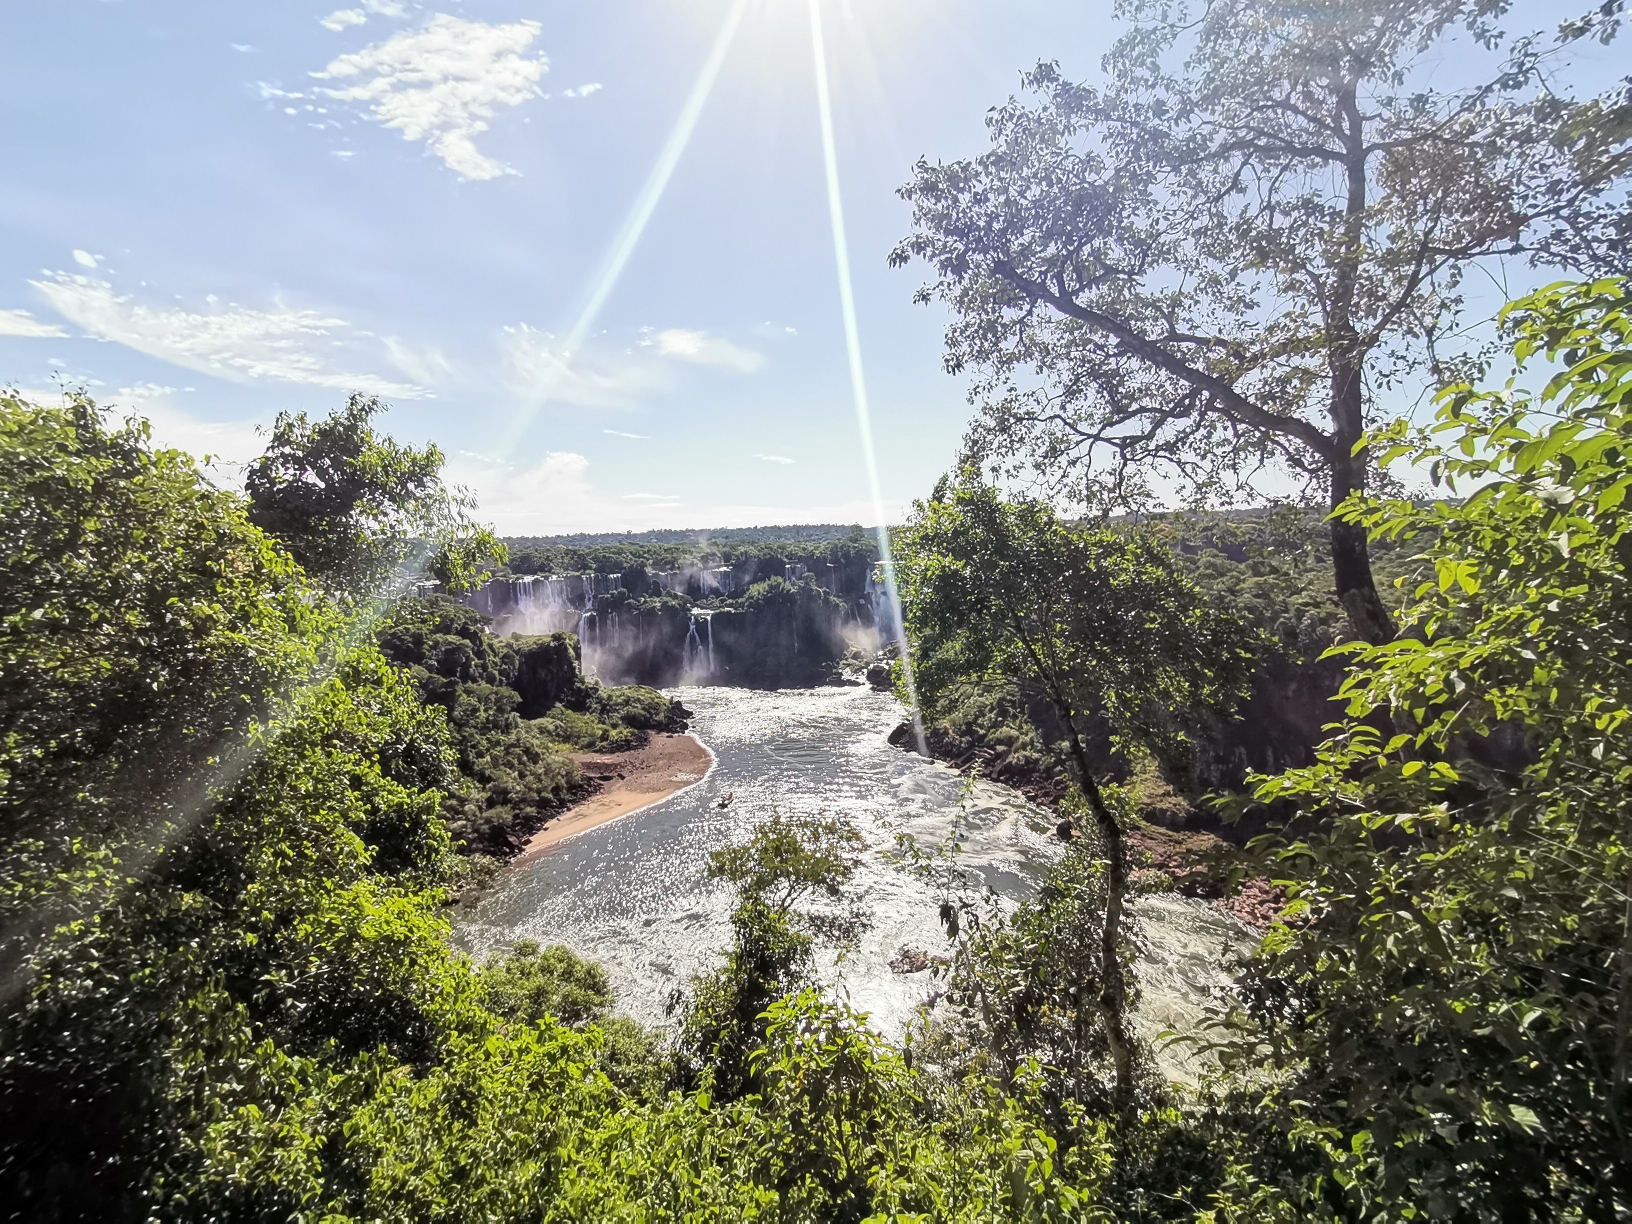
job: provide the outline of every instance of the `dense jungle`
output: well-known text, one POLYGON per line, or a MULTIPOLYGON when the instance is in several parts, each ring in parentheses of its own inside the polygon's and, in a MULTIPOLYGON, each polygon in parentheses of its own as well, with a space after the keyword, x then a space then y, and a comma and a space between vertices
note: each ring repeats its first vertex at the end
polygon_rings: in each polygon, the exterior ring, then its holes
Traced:
MULTIPOLYGON (((1569 101, 1549 86, 1551 42, 1500 37, 1505 5, 1417 0, 1175 6, 1125 0, 1126 33, 1093 83, 1040 64, 990 117, 987 153, 916 166, 903 192, 914 221, 893 259, 928 273, 922 297, 948 307, 947 368, 974 377, 962 459, 894 525, 501 538, 448 476, 443 452, 393 437, 384 400, 358 392, 324 415, 284 412, 237 484, 88 393, 0 396, 0 1214, 16 1221, 1619 1221, 1632 1216, 1632 295, 1628 277, 1632 93, 1569 101), (855 811, 722 795, 741 832, 701 850, 721 935, 654 1013, 629 1014, 609 968, 561 939, 518 937, 479 948, 459 933, 547 830, 643 750, 692 730, 707 691, 853 690, 897 705, 890 745, 961 785, 1014 788, 1049 829, 1037 879, 1003 889, 966 869, 957 832, 880 847, 855 811), (903 1025, 880 1024, 834 983, 877 915, 872 870, 920 882, 939 941, 902 954, 922 1001, 903 1025), (1237 934, 1193 1023, 1156 1033, 1139 1021, 1162 899, 1177 897, 1237 934), (1470 89, 1402 88, 1435 41, 1469 30, 1498 51, 1499 71, 1470 89), (1469 323, 1472 269, 1494 259, 1537 270, 1545 286, 1495 303, 1483 333, 1469 323)), ((1555 42, 1616 39, 1615 0, 1558 28, 1555 42)))

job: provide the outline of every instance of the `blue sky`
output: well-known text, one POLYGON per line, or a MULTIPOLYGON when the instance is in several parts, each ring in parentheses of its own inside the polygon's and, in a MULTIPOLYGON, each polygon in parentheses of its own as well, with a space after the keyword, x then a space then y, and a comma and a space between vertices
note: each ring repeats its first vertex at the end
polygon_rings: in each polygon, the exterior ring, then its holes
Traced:
MULTIPOLYGON (((403 440, 435 440, 503 533, 873 519, 851 401, 825 195, 807 8, 803 0, 752 0, 683 156, 569 372, 555 363, 730 11, 733 0, 334 0, 322 5, 289 0, 56 0, 0 10, 8 70, 0 80, 9 155, 0 188, 0 382, 45 394, 58 379, 150 417, 161 441, 239 461, 258 450, 253 428, 284 408, 325 413, 356 387, 392 401, 386 427, 403 440)), ((837 140, 885 502, 891 511, 924 492, 953 459, 968 413, 963 386, 940 369, 942 315, 909 300, 923 270, 890 271, 885 255, 909 225, 895 192, 917 157, 973 153, 984 144, 983 115, 1043 55, 1090 75, 1112 34, 1100 4, 1026 0, 824 0, 837 140)))

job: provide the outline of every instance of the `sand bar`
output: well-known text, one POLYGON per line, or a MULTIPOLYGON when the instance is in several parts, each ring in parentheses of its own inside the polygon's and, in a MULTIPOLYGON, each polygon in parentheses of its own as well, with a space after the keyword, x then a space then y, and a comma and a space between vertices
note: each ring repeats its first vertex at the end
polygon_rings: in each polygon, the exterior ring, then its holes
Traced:
POLYGON ((692 734, 653 734, 644 747, 621 753, 572 753, 585 779, 600 783, 598 792, 570 807, 526 841, 522 856, 537 854, 567 838, 651 806, 700 782, 714 765, 714 754, 692 734))

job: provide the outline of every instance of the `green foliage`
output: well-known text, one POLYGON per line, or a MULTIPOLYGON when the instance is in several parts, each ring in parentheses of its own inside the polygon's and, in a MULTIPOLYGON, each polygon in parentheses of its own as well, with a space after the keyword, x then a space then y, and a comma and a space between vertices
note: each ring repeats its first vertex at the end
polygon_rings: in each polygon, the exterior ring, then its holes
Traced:
MULTIPOLYGON (((1076 527, 970 482, 941 488, 905 535, 901 566, 930 714, 1058 724, 1083 785, 1066 812, 1094 817, 1028 901, 980 906, 950 898, 943 914, 957 942, 940 1022, 898 1050, 814 988, 816 950, 858 930, 850 884, 865 841, 843 818, 778 815, 711 858, 710 875, 733 886, 732 941, 718 970, 695 979, 675 1047, 612 1011, 606 973, 562 948, 522 943, 478 968, 450 950, 444 912, 453 842, 555 801, 563 737, 635 737, 681 716, 661 694, 584 683, 566 638, 496 640, 481 617, 447 600, 406 601, 385 616, 375 644, 345 646, 344 618, 226 495, 135 426, 105 426, 88 400, 54 411, 0 399, 0 496, 8 551, 0 655, 5 973, 0 980, 0 1187, 9 1214, 28 1219, 494 1221, 760 1218, 786 1221, 1616 1219, 1632 1210, 1632 890, 1627 491, 1632 488, 1632 309, 1621 281, 1548 289, 1505 312, 1521 367, 1548 363, 1544 390, 1449 388, 1434 425, 1375 437, 1469 496, 1457 503, 1349 502, 1341 513, 1387 545, 1404 579, 1397 641, 1346 644, 1345 719, 1314 765, 1256 781, 1255 800, 1294 822, 1255 849, 1290 897, 1215 1034, 1224 1082, 1194 1093, 1162 1087, 1125 1023, 1135 995, 1122 793, 1100 784, 1080 744, 1092 732, 1178 758, 1210 707, 1226 708, 1258 650, 1244 624, 1275 630, 1286 655, 1311 653, 1335 623, 1287 538, 1201 541, 1171 522, 1137 535, 1076 527), (1234 616, 1218 614, 1188 575, 1226 586, 1209 554, 1242 546, 1234 616)), ((773 582, 757 598, 799 598, 773 582)))
POLYGON ((863 1221, 867 1224, 1016 1220, 1109 1222, 1110 1216, 1094 1206, 1110 1161, 1104 1129, 1084 1123, 1071 1147, 1062 1148, 1033 1121, 1039 1094, 1027 1079, 1007 1098, 978 1083, 943 1091, 910 1071, 901 1057, 865 1027, 865 1018, 804 990, 768 1009, 764 1045, 753 1061, 766 1093, 723 1103, 708 1091, 673 1098, 662 1109, 620 1110, 580 1147, 550 1218, 579 1220, 654 1219, 763 1219, 796 1222, 863 1221))
POLYGON ((708 875, 734 884, 741 899, 759 901, 778 914, 788 915, 806 898, 817 893, 835 902, 840 899, 859 862, 857 854, 866 844, 858 830, 843 818, 778 814, 757 826, 748 842, 717 851, 710 855, 708 875))
POLYGON ((0 397, 0 625, 0 849, 5 868, 0 884, 0 959, 8 973, 54 906, 101 894, 118 875, 113 846, 132 853, 168 828, 193 820, 205 787, 237 765, 252 727, 269 715, 287 689, 331 657, 339 622, 285 557, 248 523, 236 499, 209 486, 186 455, 150 448, 145 422, 105 428, 95 404, 81 396, 62 409, 41 408, 0 397))
POLYGON ((841 940, 859 927, 857 914, 795 908, 817 896, 839 903, 858 863, 856 853, 864 844, 859 832, 843 818, 778 814, 758 825, 747 842, 712 853, 708 874, 737 886, 737 903, 732 914, 733 941, 722 968, 694 979, 692 1000, 677 1044, 689 1061, 689 1079, 695 1081, 706 1067, 711 1087, 724 1099, 735 1100, 758 1083, 752 1068, 753 1052, 765 1042, 767 1008, 778 999, 809 986, 814 972, 813 951, 817 938, 841 940))
POLYGON ((1249 1035, 1234 1054, 1287 1080, 1287 1131, 1324 1159, 1325 1176, 1353 1212, 1452 1219, 1614 1218, 1632 1208, 1632 1148, 1627 1139, 1632 1016, 1632 858, 1628 851, 1628 618, 1627 449, 1632 433, 1632 317, 1621 281, 1556 287, 1510 306, 1504 315, 1521 366, 1538 354, 1559 367, 1542 392, 1448 388, 1436 423, 1420 433, 1398 426, 1384 439, 1446 481, 1475 486, 1464 503, 1351 505, 1344 511, 1377 535, 1421 547, 1397 643, 1353 648, 1346 721, 1314 767, 1261 781, 1257 797, 1319 818, 1319 833, 1263 849, 1291 895, 1285 919, 1266 939, 1249 997, 1249 1035))
MULTIPOLYGON (((1177 492, 1197 505, 1261 497, 1268 473, 1301 482, 1334 509, 1355 491, 1386 494, 1388 479, 1364 444, 1379 386, 1413 387, 1480 368, 1478 349, 1451 354, 1442 340, 1462 327, 1462 279, 1523 250, 1534 261, 1581 268, 1624 270, 1628 252, 1626 99, 1619 81, 1602 97, 1578 103, 1562 87, 1567 49, 1501 31, 1505 3, 1429 0, 1185 3, 1180 0, 1119 0, 1110 11, 1124 23, 1092 82, 1077 83, 1047 59, 1022 77, 1023 91, 987 113, 990 149, 974 158, 918 162, 902 194, 913 206, 914 232, 892 254, 894 264, 922 258, 933 278, 918 297, 949 306, 945 366, 968 375, 977 414, 966 437, 966 459, 993 476, 1030 474, 1055 494, 1099 508, 1149 508, 1177 492), (1447 54, 1463 68, 1455 85, 1436 70, 1447 54)), ((1334 581, 1356 636, 1382 643, 1395 632, 1369 571, 1365 533, 1337 516, 1329 520, 1334 581)))
POLYGON ((582 960, 561 944, 542 948, 534 941, 517 940, 507 954, 493 958, 484 967, 481 978, 486 1004, 491 1010, 510 1019, 532 1024, 548 1015, 574 1027, 606 1016, 614 999, 605 971, 597 964, 582 960))
POLYGON ((1066 736, 1086 734, 1092 719, 1107 725, 1119 741, 1182 759, 1190 721, 1212 706, 1226 708, 1245 684, 1252 642, 1237 621, 1211 611, 1162 545, 1150 538, 1062 523, 1043 502, 1006 501, 967 472, 955 486, 945 480, 899 537, 900 579, 909 632, 915 644, 916 694, 931 719, 964 683, 1017 684, 1038 692, 1056 706, 1066 736))
POLYGON ((685 716, 679 708, 679 703, 665 696, 658 690, 646 686, 633 685, 616 687, 594 687, 587 699, 588 711, 602 723, 615 727, 620 726, 636 732, 649 731, 677 732, 685 730, 685 716))
POLYGON ((385 584, 417 550, 413 568, 426 564, 455 592, 481 583, 492 565, 503 562, 506 550, 489 531, 468 522, 469 497, 444 486, 439 476, 444 457, 433 444, 417 450, 373 431, 371 419, 388 408, 379 398, 353 394, 344 408, 315 423, 303 413, 279 413, 265 452, 244 474, 251 522, 278 540, 310 576, 338 594, 364 600, 382 595, 385 584))
MULTIPOLYGON (((1091 907, 1098 923, 1098 988, 1095 1005, 1114 1069, 1114 1096, 1125 1128, 1136 1118, 1141 1056, 1129 1026, 1128 948, 1124 914, 1131 882, 1122 818, 1106 800, 1083 739, 1099 725, 1118 749, 1142 749, 1160 756, 1170 769, 1188 767, 1189 729, 1197 717, 1232 704, 1245 687, 1251 656, 1245 627, 1202 604, 1194 587, 1177 572, 1169 552, 1151 538, 1062 524, 1047 505, 1030 499, 1005 500, 968 470, 955 485, 943 478, 929 503, 920 503, 899 545, 901 590, 917 662, 917 697, 932 718, 950 694, 972 682, 1017 687, 1047 700, 1062 731, 1078 786, 1105 846, 1106 892, 1103 907, 1091 907)), ((1078 1008, 1078 1023, 1086 1034, 1087 1010, 1078 1008)), ((1074 1047, 1079 1061, 1085 1038, 1074 1047)))
MULTIPOLYGON (((1060 861, 1051 867, 1035 896, 1008 911, 989 892, 983 905, 964 897, 948 903, 942 917, 957 942, 944 993, 951 1015, 933 1032, 927 1056, 947 1074, 985 1073, 1007 1086, 1027 1064, 1034 1062, 1048 1100, 1071 1103, 1094 1116, 1109 1116, 1114 1105, 1115 1073, 1100 1010, 1104 985, 1100 951, 1109 897, 1105 848, 1091 832, 1076 838, 1060 861)), ((1139 1050, 1140 1105, 1161 1100, 1162 1092, 1147 1050, 1139 1050)), ((1125 968, 1131 969, 1136 931, 1129 926, 1122 952, 1125 968)), ((1136 1006, 1138 993, 1130 973, 1126 1004, 1136 1006)))
POLYGON ((476 527, 457 537, 446 539, 440 544, 425 570, 440 584, 443 590, 458 595, 479 587, 491 577, 494 569, 505 564, 509 557, 508 548, 485 527, 476 527))
POLYGON ((441 595, 398 600, 383 616, 375 633, 383 654, 410 671, 424 701, 444 709, 456 752, 458 776, 447 783, 445 805, 450 831, 463 850, 502 855, 515 848, 516 837, 565 804, 581 783, 579 770, 564 749, 617 750, 635 746, 646 731, 684 729, 678 705, 655 690, 643 688, 604 688, 580 675, 577 639, 571 633, 501 639, 489 632, 490 618, 441 595))
POLYGON ((54 919, 17 970, 27 989, 8 998, 0 1030, 7 1056, 0 1072, 0 1168, 37 1218, 121 1217, 141 1205, 162 1217, 179 1215, 212 1176, 212 1160, 238 1160, 239 1152, 213 1150, 215 1118, 245 1107, 272 1118, 363 1058, 419 1063, 435 1057, 457 999, 438 968, 448 963, 444 927, 425 900, 443 874, 448 846, 433 786, 446 772, 439 718, 428 714, 398 674, 367 653, 347 657, 338 675, 302 691, 284 713, 257 730, 251 759, 215 787, 192 820, 151 831, 143 842, 86 840, 83 852, 106 869, 106 883, 54 919), (279 1066, 289 1071, 282 1085, 267 1080, 279 1066))
MULTIPOLYGON (((510 549, 509 568, 516 573, 584 573, 644 575, 693 567, 731 567, 746 575, 766 571, 779 576, 788 562, 799 562, 813 569, 827 565, 864 567, 877 562, 877 536, 859 528, 811 527, 737 529, 707 533, 656 531, 625 537, 512 538, 504 542, 510 549)), ((639 596, 647 593, 625 583, 626 589, 639 596)))
POLYGON ((672 1073, 671 1061, 660 1035, 627 1018, 612 1015, 613 995, 606 973, 598 964, 583 960, 561 944, 543 948, 533 941, 517 940, 507 953, 489 959, 478 977, 486 1007, 513 1023, 533 1025, 548 1018, 582 1031, 593 1026, 601 1040, 594 1059, 602 1071, 621 1089, 647 1101, 659 1099, 672 1073))
POLYGON ((453 682, 499 684, 506 660, 502 641, 488 632, 490 618, 445 597, 407 598, 396 601, 382 616, 375 634, 382 651, 392 661, 453 682))
MULTIPOLYGON (((6 528, 19 554, 7 612, 5 891, 10 959, 0 998, 0 1188, 8 1215, 35 1220, 498 1221, 759 1218, 793 1221, 1087 1219, 1109 1162, 1103 1134, 1079 1119, 1066 1149, 1038 1125, 1035 1077, 1016 1074, 1013 1093, 923 1080, 855 1016, 800 990, 824 916, 797 906, 841 899, 859 841, 842 821, 776 821, 716 869, 740 887, 734 967, 720 976, 727 1055, 703 1080, 739 1086, 737 1100, 721 1105, 711 1091, 663 1095, 670 1057, 656 1036, 610 1014, 605 974, 561 950, 522 946, 478 971, 450 950, 442 905, 452 870, 445 803, 477 775, 496 786, 512 752, 545 747, 536 723, 516 719, 515 655, 455 604, 407 605, 388 616, 375 645, 341 647, 342 618, 241 511, 178 456, 149 450, 141 428, 104 429, 88 402, 59 413, 4 403, 6 528), (72 740, 76 707, 97 741, 72 740), (144 776, 146 793, 114 784, 144 776)), ((652 693, 584 694, 630 722, 674 716, 652 693)))

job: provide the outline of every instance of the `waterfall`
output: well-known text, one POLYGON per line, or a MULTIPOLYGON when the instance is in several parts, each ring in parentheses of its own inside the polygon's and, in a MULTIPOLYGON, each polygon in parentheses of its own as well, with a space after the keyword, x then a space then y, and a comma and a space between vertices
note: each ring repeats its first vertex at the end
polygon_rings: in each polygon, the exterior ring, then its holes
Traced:
POLYGON ((708 647, 709 673, 711 676, 716 674, 716 669, 712 628, 712 614, 706 618, 708 627, 708 647))
POLYGON ((896 607, 889 597, 888 588, 879 570, 875 569, 869 576, 866 595, 872 611, 874 624, 879 634, 882 645, 901 640, 903 635, 896 607))
POLYGON ((690 615, 689 629, 685 644, 685 669, 688 674, 698 672, 703 650, 702 644, 696 628, 698 617, 697 611, 693 610, 690 615))

